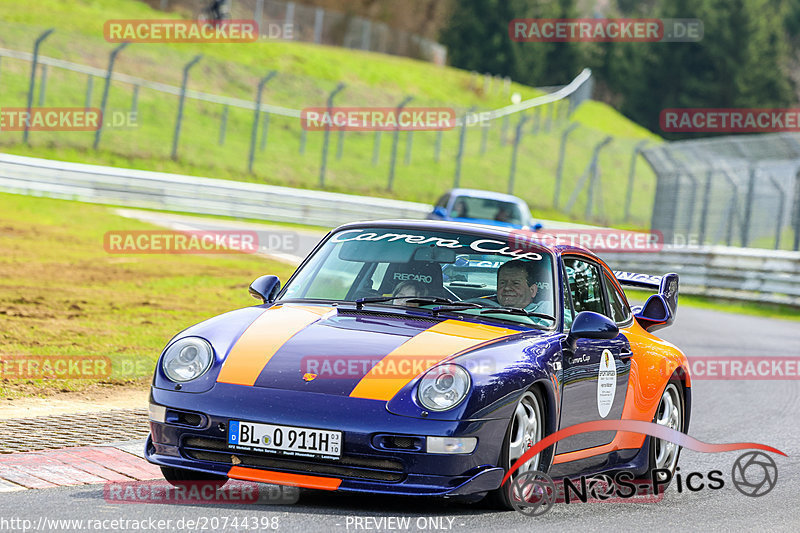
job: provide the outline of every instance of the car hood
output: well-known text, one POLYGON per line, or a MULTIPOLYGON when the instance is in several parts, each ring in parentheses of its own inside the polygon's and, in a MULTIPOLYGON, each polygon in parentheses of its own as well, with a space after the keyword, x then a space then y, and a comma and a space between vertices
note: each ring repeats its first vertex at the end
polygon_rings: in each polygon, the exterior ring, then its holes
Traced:
POLYGON ((455 319, 438 318, 386 310, 360 310, 319 305, 282 304, 268 308, 251 323, 229 350, 217 377, 217 382, 381 400, 389 400, 415 377, 443 361, 530 330, 522 328, 502 327, 455 319))

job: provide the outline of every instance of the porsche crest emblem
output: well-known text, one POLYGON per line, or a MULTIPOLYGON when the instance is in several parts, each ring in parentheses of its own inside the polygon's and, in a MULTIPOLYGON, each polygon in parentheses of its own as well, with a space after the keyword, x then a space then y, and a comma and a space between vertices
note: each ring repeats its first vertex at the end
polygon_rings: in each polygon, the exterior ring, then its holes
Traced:
POLYGON ((305 382, 309 382, 317 378, 318 376, 317 374, 313 373, 305 373, 302 378, 305 382))

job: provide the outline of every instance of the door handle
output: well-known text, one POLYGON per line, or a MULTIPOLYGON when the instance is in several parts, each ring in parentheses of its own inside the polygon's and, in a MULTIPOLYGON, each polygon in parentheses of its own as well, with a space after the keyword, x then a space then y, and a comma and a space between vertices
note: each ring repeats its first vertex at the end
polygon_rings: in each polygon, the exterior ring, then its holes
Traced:
POLYGON ((631 359, 633 355, 633 351, 624 351, 620 352, 620 358, 623 362, 627 362, 631 359))

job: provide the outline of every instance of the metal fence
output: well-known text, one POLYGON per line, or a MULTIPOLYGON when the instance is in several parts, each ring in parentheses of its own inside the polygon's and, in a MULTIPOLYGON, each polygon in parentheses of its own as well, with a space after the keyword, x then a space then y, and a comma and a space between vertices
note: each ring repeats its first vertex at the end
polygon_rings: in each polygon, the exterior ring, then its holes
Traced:
MULTIPOLYGON (((105 204, 150 208, 189 213, 243 217, 261 220, 335 226, 351 221, 381 218, 423 218, 432 208, 426 204, 213 179, 111 167, 105 167, 0 154, 0 191, 105 204)), ((682 292, 749 301, 776 303, 800 306, 800 253, 794 252, 718 247, 668 247, 657 253, 602 253, 603 258, 613 269, 661 275, 667 272, 679 272, 682 292)))
POLYGON ((733 246, 799 250, 800 243, 800 136, 789 133, 728 136, 711 139, 674 142, 643 150, 644 157, 656 173, 657 183, 651 227, 664 233, 667 241, 689 242, 733 246))
MULTIPOLYGON (((209 76, 203 60, 175 49, 161 50, 158 68, 177 72, 182 78, 155 80, 130 74, 142 59, 140 45, 116 46, 102 67, 81 64, 39 53, 54 47, 70 48, 70 35, 41 33, 33 52, 0 48, 0 106, 50 105, 98 107, 112 119, 119 114, 136 114, 136 126, 118 128, 104 120, 101 129, 91 134, 47 132, 24 132, 24 143, 66 146, 80 150, 103 149, 125 156, 143 152, 153 158, 189 161, 199 168, 219 168, 221 159, 233 162, 228 169, 238 179, 263 179, 268 168, 301 168, 302 181, 288 180, 293 186, 328 188, 346 192, 378 189, 413 199, 431 199, 451 186, 463 186, 511 192, 524 198, 535 208, 548 208, 572 214, 575 218, 607 224, 632 218, 643 225, 649 217, 649 204, 630 217, 631 195, 625 195, 624 173, 630 161, 632 182, 635 160, 629 160, 634 139, 615 139, 607 150, 608 140, 571 120, 571 113, 592 95, 592 75, 587 68, 566 86, 549 88, 547 94, 495 109, 455 108, 459 120, 454 130, 433 132, 307 132, 300 126, 300 107, 311 104, 355 105, 366 100, 373 106, 395 107, 411 96, 382 91, 365 93, 364 87, 348 87, 346 83, 275 72, 252 73, 227 64, 225 76, 209 76), (530 163, 546 165, 558 154, 556 172, 531 172, 530 163), (297 87, 302 87, 314 100, 297 99, 297 87), (209 84, 231 91, 208 91, 209 84), (626 196, 625 210, 616 198, 626 196), (607 175, 603 186, 601 166, 607 175), (442 179, 416 177, 428 174, 442 179)), ((464 80, 475 91, 505 102, 512 89, 511 80, 475 73, 464 75, 464 80)), ((453 107, 447 103, 414 96, 414 106, 453 107)), ((24 28, 9 25, 7 35, 23 35, 24 28)), ((10 133, 0 132, 0 144, 10 144, 10 133)), ((649 203, 650 192, 643 189, 644 204, 649 203)))
MULTIPOLYGON (((274 0, 231 0, 231 19, 257 20, 263 39, 276 38, 351 48, 422 59, 440 65, 446 64, 447 48, 435 41, 358 16, 292 2, 285 2, 274 0)), ((183 8, 188 5, 194 16, 209 4, 209 0, 196 0, 192 2, 171 0, 161 0, 153 4, 163 11, 183 8)))

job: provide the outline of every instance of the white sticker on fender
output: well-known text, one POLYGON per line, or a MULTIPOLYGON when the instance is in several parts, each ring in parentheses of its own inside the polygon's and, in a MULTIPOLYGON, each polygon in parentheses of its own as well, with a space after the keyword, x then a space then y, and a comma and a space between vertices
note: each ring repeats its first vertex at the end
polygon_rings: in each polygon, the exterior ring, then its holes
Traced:
POLYGON ((614 400, 617 381, 617 375, 614 357, 610 351, 607 349, 602 352, 600 363, 597 390, 597 399, 598 409, 600 417, 604 418, 609 414, 614 400))

